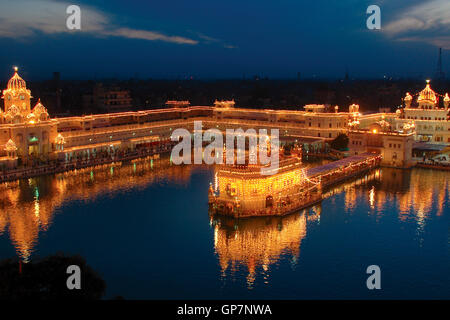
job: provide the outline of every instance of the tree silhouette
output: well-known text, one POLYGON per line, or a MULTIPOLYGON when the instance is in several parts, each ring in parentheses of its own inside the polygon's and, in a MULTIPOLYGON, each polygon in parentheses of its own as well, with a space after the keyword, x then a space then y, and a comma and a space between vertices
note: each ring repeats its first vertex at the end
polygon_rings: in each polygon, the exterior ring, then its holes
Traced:
POLYGON ((340 133, 335 139, 331 141, 331 144, 330 144, 333 149, 339 150, 343 150, 347 149, 349 141, 349 139, 347 135, 342 133, 340 133))
POLYGON ((106 287, 104 280, 88 265, 83 257, 77 255, 73 256, 65 256, 62 252, 33 262, 23 263, 17 259, 7 259, 0 261, 0 300, 49 300, 62 299, 89 300, 100 299, 104 294, 106 287), (69 265, 76 265, 80 267, 81 273, 81 289, 68 290, 66 283, 70 274, 65 273, 69 265))

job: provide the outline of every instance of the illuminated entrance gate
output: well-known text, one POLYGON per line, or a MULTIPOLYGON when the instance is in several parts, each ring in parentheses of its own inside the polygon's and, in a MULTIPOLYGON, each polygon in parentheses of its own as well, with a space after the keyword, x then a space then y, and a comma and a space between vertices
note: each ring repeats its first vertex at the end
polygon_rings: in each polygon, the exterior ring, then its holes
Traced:
POLYGON ((28 143, 28 155, 34 158, 35 158, 39 156, 39 141, 37 137, 31 134, 28 143))

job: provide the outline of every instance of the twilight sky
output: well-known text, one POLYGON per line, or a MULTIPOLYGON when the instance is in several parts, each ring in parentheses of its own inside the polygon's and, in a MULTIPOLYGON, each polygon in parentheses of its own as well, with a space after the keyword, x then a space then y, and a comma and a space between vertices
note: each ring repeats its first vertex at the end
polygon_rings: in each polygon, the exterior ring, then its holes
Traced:
POLYGON ((346 66, 352 77, 363 78, 390 76, 432 76, 436 70, 438 47, 445 48, 443 55, 444 71, 450 71, 450 0, 314 0, 310 1, 292 0, 158 0, 138 1, 97 0, 85 1, 25 0, 5 1, 0 2, 0 76, 3 81, 10 77, 13 65, 19 66, 21 75, 29 80, 50 78, 53 71, 60 71, 63 79, 90 79, 108 77, 128 78, 135 76, 142 78, 183 78, 189 76, 196 78, 226 78, 258 75, 273 78, 295 78, 299 71, 303 77, 343 77, 346 66), (366 9, 371 3, 381 7, 381 30, 367 30, 366 25, 366 9), (66 26, 66 9, 71 3, 81 7, 81 30, 68 30, 66 26))

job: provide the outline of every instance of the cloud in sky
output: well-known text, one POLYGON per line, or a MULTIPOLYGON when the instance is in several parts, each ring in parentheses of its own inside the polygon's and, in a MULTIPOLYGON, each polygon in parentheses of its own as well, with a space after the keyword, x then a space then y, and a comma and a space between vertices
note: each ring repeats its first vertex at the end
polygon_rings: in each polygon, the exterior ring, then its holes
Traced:
MULTIPOLYGON (((223 40, 215 38, 202 34, 203 33, 194 32, 197 36, 198 38, 203 40, 206 43, 217 43, 221 45, 225 48, 230 49, 234 49, 238 47, 224 42, 223 40)), ((192 32, 194 31, 189 31, 192 32)))
POLYGON ((159 32, 133 29, 127 28, 119 28, 111 30, 102 30, 101 34, 105 35, 116 36, 134 39, 138 39, 152 41, 161 40, 159 41, 171 42, 181 44, 197 44, 199 41, 179 36, 170 36, 163 34, 159 32))
POLYGON ((429 43, 450 50, 450 0, 433 0, 423 3, 421 3, 405 9, 383 28, 391 38, 401 41, 415 41, 429 43))
POLYGON ((69 30, 66 26, 66 20, 68 16, 66 9, 71 3, 58 2, 51 0, 17 0, 15 1, 2 1, 0 4, 0 38, 24 38, 31 37, 40 32, 46 34, 57 34, 81 32, 103 37, 111 36, 152 41, 162 41, 172 43, 194 45, 199 44, 200 40, 177 35, 168 35, 158 31, 141 30, 115 25, 110 16, 94 8, 84 5, 80 5, 81 9, 81 30, 69 30))

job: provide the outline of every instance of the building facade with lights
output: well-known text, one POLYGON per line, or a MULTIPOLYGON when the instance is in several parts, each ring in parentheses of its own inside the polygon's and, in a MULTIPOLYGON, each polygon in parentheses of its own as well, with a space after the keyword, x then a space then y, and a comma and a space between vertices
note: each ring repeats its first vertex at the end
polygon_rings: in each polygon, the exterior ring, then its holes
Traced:
POLYGON ((286 157, 282 155, 275 174, 265 175, 261 173, 261 164, 240 166, 220 165, 216 166, 214 186, 210 187, 209 196, 210 213, 214 213, 236 217, 263 216, 282 216, 304 207, 309 206, 322 200, 320 185, 318 181, 307 179, 301 159, 297 154, 286 157))
POLYGON ((422 91, 412 95, 408 92, 404 99, 404 108, 398 110, 396 116, 395 121, 397 130, 401 130, 406 125, 410 123, 414 123, 416 132, 416 140, 433 143, 446 144, 450 142, 449 107, 450 99, 448 93, 442 95, 433 91, 428 80, 426 86, 422 91))
POLYGON ((31 108, 31 92, 16 70, 3 91, 4 109, 0 111, 0 168, 13 168, 18 165, 30 166, 55 160, 63 161, 88 160, 103 154, 113 155, 125 150, 135 150, 141 147, 170 141, 171 132, 177 128, 183 128, 193 131, 194 121, 202 121, 203 129, 215 128, 225 132, 226 129, 279 129, 280 139, 294 139, 298 137, 313 137, 322 140, 324 144, 332 140, 342 133, 348 133, 348 129, 355 130, 367 129, 375 123, 382 121, 390 124, 390 131, 402 132, 416 123, 417 136, 413 133, 414 137, 418 139, 431 135, 430 142, 450 142, 450 132, 447 122, 447 116, 449 100, 448 94, 443 97, 444 106, 439 108, 438 95, 428 86, 417 96, 418 107, 413 107, 405 98, 405 108, 394 113, 381 113, 361 115, 357 105, 351 105, 348 112, 339 112, 339 108, 335 107, 334 112, 324 112, 324 105, 306 105, 303 111, 236 108, 234 101, 215 101, 214 106, 203 106, 177 105, 161 109, 130 112, 125 112, 58 118, 51 118, 43 104, 39 101, 31 108))
POLYGON ((376 123, 368 129, 353 129, 348 131, 349 141, 349 149, 350 155, 356 155, 368 152, 381 154, 382 158, 381 165, 390 167, 409 168, 413 166, 414 162, 412 156, 412 152, 414 140, 414 132, 397 132, 383 131, 376 123))
POLYGON ((16 166, 18 158, 22 157, 25 162, 39 157, 44 160, 48 160, 52 153, 52 142, 57 138, 57 127, 58 121, 50 118, 46 108, 38 101, 35 106, 31 109, 31 91, 27 89, 25 81, 19 76, 16 68, 13 76, 8 82, 6 90, 3 90, 4 110, 0 110, 0 144, 4 145, 3 155, 0 158, 0 163, 7 167, 16 166))

